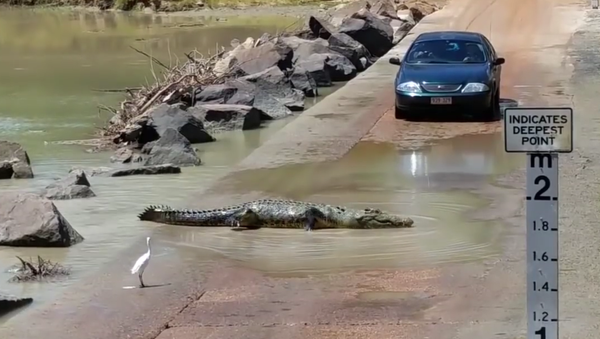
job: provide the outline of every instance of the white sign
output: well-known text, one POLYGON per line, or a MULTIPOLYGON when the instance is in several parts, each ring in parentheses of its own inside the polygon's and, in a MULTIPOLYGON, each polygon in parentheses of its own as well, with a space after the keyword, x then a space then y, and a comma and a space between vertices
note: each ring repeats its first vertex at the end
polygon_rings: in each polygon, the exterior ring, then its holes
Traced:
POLYGON ((526 233, 527 257, 527 289, 528 339, 559 339, 559 327, 558 323, 559 303, 559 218, 558 210, 559 204, 558 188, 559 172, 559 157, 557 153, 544 154, 540 153, 529 153, 527 159, 526 208, 526 221, 527 229, 526 233))
POLYGON ((557 107, 540 108, 530 107, 506 107, 504 117, 504 126, 505 152, 547 152, 568 153, 572 152, 573 146, 573 112, 572 108, 557 107))

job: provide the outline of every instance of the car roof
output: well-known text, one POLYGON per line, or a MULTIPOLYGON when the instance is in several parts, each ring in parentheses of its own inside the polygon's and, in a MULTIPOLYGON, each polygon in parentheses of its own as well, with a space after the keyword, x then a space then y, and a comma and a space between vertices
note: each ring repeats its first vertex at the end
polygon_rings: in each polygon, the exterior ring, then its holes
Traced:
POLYGON ((474 42, 483 42, 483 38, 481 34, 476 32, 458 31, 437 31, 433 32, 428 32, 418 35, 414 42, 432 41, 439 40, 460 40, 474 42))

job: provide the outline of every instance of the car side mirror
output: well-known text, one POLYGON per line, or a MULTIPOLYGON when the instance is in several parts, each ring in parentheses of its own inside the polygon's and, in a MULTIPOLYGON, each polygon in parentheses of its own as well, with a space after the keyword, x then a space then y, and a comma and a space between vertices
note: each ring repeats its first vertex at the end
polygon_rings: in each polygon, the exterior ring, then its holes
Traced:
POLYGON ((501 65, 505 63, 505 59, 503 57, 499 57, 494 61, 494 65, 501 65))
POLYGON ((393 57, 389 59, 389 63, 395 65, 399 66, 401 65, 401 61, 400 59, 396 57, 393 57))

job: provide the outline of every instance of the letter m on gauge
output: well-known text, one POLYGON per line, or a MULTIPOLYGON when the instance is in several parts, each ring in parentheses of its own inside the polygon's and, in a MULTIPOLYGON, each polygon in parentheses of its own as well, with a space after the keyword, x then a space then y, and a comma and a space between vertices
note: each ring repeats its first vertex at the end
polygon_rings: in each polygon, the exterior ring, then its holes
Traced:
POLYGON ((572 152, 573 146, 573 112, 572 108, 566 107, 509 107, 504 109, 504 133, 505 151, 511 153, 568 153, 572 152))

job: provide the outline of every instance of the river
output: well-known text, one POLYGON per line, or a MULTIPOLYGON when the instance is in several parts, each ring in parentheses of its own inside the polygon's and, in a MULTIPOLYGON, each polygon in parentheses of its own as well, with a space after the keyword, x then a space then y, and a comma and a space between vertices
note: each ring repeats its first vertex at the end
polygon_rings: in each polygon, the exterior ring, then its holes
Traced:
MULTIPOLYGON (((184 53, 196 49, 203 53, 214 52, 217 45, 228 47, 234 37, 243 41, 247 36, 260 37, 265 31, 274 34, 298 21, 294 18, 282 16, 224 17, 201 17, 190 15, 151 15, 147 14, 78 12, 59 10, 1 9, 0 14, 0 139, 19 142, 28 150, 36 177, 32 180, 0 180, 0 190, 37 190, 66 173, 74 166, 108 166, 111 153, 88 153, 85 146, 57 144, 58 141, 88 139, 94 137, 95 129, 103 125, 110 116, 98 110, 98 104, 117 106, 122 98, 121 94, 98 92, 93 89, 114 89, 138 86, 152 80, 149 60, 129 47, 140 49, 168 64, 185 57, 184 53)), ((67 284, 90 272, 150 226, 137 223, 132 212, 148 204, 181 202, 190 191, 197 191, 230 166, 243 158, 275 132, 294 118, 274 122, 261 130, 217 134, 218 142, 196 146, 205 165, 192 169, 186 169, 182 175, 154 177, 135 177, 119 179, 90 179, 98 198, 56 202, 57 206, 70 222, 86 239, 83 243, 68 249, 0 248, 0 290, 18 295, 32 295, 38 300, 46 300, 56 289, 50 287, 67 284), (4 270, 16 262, 15 256, 34 257, 38 255, 72 266, 73 273, 69 280, 52 285, 24 284, 7 284, 9 276, 4 270)), ((307 98, 307 108, 339 87, 339 84, 331 88, 323 89, 319 98, 307 98)))
MULTIPOLYGON (((271 230, 238 233, 223 229, 174 228, 136 221, 136 214, 149 204, 190 205, 188 196, 200 190, 238 161, 242 159, 292 119, 275 122, 260 130, 219 134, 217 143, 196 146, 205 165, 195 168, 185 168, 182 174, 156 177, 90 178, 96 198, 54 202, 67 219, 87 240, 69 249, 0 248, 0 270, 17 262, 16 255, 27 258, 39 255, 72 267, 72 274, 68 279, 46 284, 9 284, 10 273, 0 271, 0 290, 18 295, 35 297, 37 303, 49 301, 66 286, 89 274, 149 229, 157 229, 161 244, 206 252, 206 259, 226 257, 275 275, 314 274, 339 270, 429 264, 451 261, 477 260, 497 254, 498 222, 468 221, 464 213, 486 204, 473 194, 440 189, 445 183, 477 179, 482 183, 515 167, 516 163, 505 155, 498 135, 460 138, 410 151, 399 151, 389 144, 362 143, 339 161, 241 173, 228 189, 244 191, 257 190, 290 198, 306 199, 355 207, 376 207, 413 217, 420 226, 409 230, 370 230, 369 237, 358 231, 320 231, 318 240, 299 231, 271 230)), ((0 138, 20 142, 29 152, 36 176, 35 180, 8 180, 0 182, 0 190, 37 190, 76 166, 107 166, 111 153, 86 153, 84 146, 54 144, 57 141, 92 138, 96 126, 102 125, 109 116, 98 112, 97 104, 117 105, 121 95, 91 91, 136 86, 151 78, 148 59, 130 49, 130 44, 168 62, 194 48, 206 52, 218 44, 227 46, 233 38, 258 37, 264 32, 274 33, 296 21, 288 17, 230 17, 226 21, 188 16, 158 16, 134 14, 17 10, 2 10, 0 14, 0 102, 0 138), (204 22, 205 26, 177 27, 204 22)), ((158 255, 168 255, 169 251, 163 248, 158 255)))

